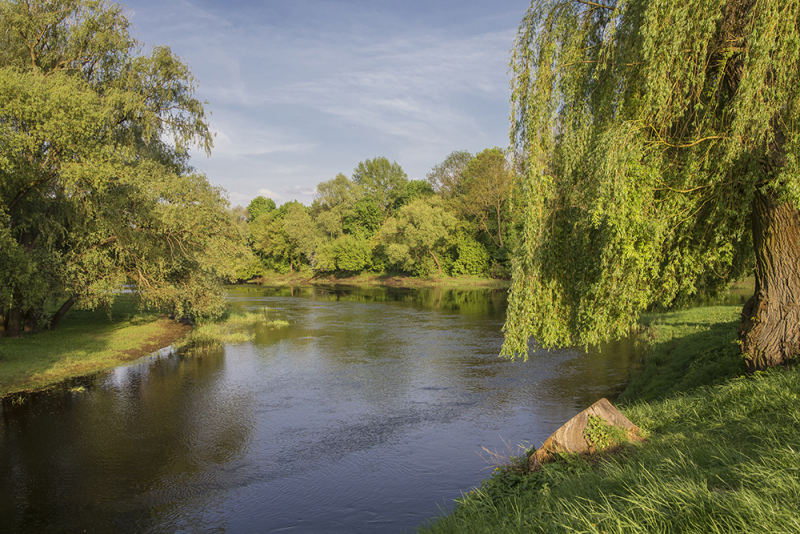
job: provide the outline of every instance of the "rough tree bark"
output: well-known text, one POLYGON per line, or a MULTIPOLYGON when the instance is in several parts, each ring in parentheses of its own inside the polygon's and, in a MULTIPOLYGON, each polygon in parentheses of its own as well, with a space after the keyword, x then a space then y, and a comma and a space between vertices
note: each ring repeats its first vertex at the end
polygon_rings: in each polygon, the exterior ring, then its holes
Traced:
POLYGON ((800 353, 800 213, 792 203, 781 203, 763 194, 757 194, 753 206, 753 238, 755 253, 755 292, 742 309, 742 321, 739 331, 741 346, 751 372, 785 364, 800 353))

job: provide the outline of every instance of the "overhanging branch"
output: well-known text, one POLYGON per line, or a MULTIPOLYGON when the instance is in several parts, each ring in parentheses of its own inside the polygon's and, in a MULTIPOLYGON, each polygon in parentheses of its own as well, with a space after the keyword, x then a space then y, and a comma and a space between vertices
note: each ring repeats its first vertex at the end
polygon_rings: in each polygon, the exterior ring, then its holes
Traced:
POLYGON ((610 10, 612 10, 615 8, 612 6, 608 6, 586 0, 572 0, 574 1, 581 4, 593 7, 610 10))

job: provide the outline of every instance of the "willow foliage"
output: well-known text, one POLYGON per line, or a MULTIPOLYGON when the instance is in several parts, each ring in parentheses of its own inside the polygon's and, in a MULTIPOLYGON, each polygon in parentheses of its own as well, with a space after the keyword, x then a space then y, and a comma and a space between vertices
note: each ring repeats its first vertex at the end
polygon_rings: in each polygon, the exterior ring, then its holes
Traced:
POLYGON ((543 347, 566 344, 588 344, 626 334, 642 310, 653 304, 669 306, 700 291, 715 292, 752 267, 751 213, 754 196, 762 193, 800 208, 800 120, 798 61, 800 54, 800 2, 793 0, 627 0, 597 2, 586 0, 534 0, 521 24, 512 54, 512 97, 511 136, 525 173, 521 190, 525 209, 523 238, 515 263, 503 355, 527 355, 529 337, 543 347))

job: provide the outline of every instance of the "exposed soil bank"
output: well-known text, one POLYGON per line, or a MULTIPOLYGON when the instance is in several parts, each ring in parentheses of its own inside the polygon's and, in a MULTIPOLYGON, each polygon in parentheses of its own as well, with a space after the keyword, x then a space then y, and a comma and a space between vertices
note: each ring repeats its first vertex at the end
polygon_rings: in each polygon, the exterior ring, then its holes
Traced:
POLYGON ((121 361, 132 361, 142 357, 147 356, 161 349, 169 346, 186 335, 193 329, 191 325, 176 322, 166 318, 158 320, 159 331, 149 337, 138 347, 130 349, 120 350, 121 361))

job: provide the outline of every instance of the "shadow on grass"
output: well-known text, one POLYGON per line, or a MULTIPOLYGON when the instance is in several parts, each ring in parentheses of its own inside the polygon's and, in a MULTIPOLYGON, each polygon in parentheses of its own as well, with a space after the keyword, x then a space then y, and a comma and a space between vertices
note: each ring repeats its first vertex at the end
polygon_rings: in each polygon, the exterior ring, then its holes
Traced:
POLYGON ((621 402, 658 399, 677 392, 685 392, 701 386, 717 384, 746 373, 746 366, 738 343, 737 332, 740 322, 739 318, 740 310, 739 306, 718 306, 643 317, 644 335, 650 338, 650 348, 644 359, 642 369, 631 381, 619 398, 621 402))
POLYGON ((105 369, 142 356, 170 344, 171 340, 184 334, 187 328, 173 323, 153 310, 141 310, 137 308, 136 301, 132 295, 121 295, 109 310, 71 310, 54 331, 45 330, 25 333, 21 338, 3 339, 2 352, 3 359, 0 363, 0 395, 26 390, 40 389, 68 378, 105 369))

